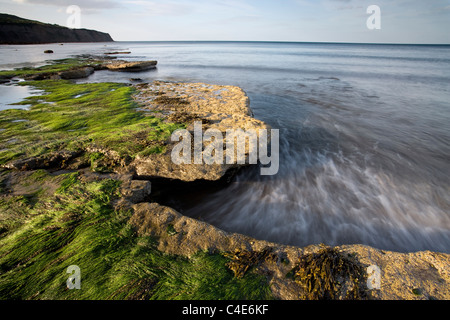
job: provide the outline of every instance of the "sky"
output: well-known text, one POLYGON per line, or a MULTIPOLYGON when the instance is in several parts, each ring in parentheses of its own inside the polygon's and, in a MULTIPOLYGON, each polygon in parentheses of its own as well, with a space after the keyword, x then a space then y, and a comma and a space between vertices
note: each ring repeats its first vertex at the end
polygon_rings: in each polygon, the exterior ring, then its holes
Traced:
POLYGON ((66 26, 70 15, 66 11, 69 6, 76 5, 80 8, 80 28, 93 29, 109 33, 115 41, 187 41, 191 40, 206 41, 222 40, 227 41, 285 41, 379 43, 450 44, 450 0, 151 0, 0 0, 0 12, 49 23, 54 23, 66 26), (380 8, 380 16, 372 16, 373 12, 367 13, 367 8, 373 4, 380 8), (379 22, 379 29, 369 29, 366 22, 369 18, 374 22, 379 22))

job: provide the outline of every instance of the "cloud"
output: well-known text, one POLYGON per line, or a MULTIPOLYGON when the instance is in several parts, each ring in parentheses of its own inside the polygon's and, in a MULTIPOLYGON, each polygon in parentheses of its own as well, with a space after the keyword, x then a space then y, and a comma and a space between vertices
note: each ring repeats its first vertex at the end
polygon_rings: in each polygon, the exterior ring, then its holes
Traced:
POLYGON ((141 0, 130 0, 123 2, 129 7, 133 6, 138 8, 141 14, 145 15, 164 16, 170 15, 173 16, 185 15, 193 11, 193 6, 183 3, 179 2, 167 1, 162 2, 141 0))
POLYGON ((243 12, 247 13, 250 12, 255 11, 256 8, 252 5, 249 4, 244 1, 238 0, 240 1, 234 0, 216 0, 212 2, 214 4, 238 11, 242 13, 243 12))
POLYGON ((61 7, 67 7, 73 5, 78 5, 82 10, 87 9, 87 10, 94 9, 110 9, 119 7, 121 5, 117 1, 111 0, 60 0, 56 1, 52 0, 13 0, 14 2, 22 4, 46 5, 61 7))

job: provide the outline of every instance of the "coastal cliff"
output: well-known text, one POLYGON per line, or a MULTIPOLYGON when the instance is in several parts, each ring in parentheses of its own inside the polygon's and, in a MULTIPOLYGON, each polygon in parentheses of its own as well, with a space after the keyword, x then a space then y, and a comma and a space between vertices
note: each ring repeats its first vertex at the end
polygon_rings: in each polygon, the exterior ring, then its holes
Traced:
POLYGON ((39 44, 43 43, 70 42, 111 42, 113 40, 109 34, 93 30, 83 29, 72 29, 56 25, 48 24, 32 20, 25 19, 15 16, 7 14, 0 14, 0 44, 39 44))

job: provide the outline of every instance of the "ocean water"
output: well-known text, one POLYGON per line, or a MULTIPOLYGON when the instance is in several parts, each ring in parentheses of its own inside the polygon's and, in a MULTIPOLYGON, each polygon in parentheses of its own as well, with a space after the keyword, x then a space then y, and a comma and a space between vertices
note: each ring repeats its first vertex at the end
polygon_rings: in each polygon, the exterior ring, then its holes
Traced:
POLYGON ((280 130, 280 170, 276 176, 260 176, 256 167, 243 170, 225 189, 209 193, 193 203, 185 203, 181 198, 171 200, 185 214, 211 223, 226 231, 243 233, 260 239, 301 246, 320 243, 333 245, 361 243, 383 249, 405 252, 423 250, 450 252, 450 46, 377 45, 294 43, 184 42, 118 42, 105 44, 79 44, 24 46, 0 46, 0 69, 12 68, 27 62, 37 66, 50 57, 41 53, 46 49, 55 50, 54 59, 74 54, 89 53, 97 54, 116 50, 133 52, 119 57, 130 60, 158 59, 158 69, 138 74, 105 71, 97 72, 83 82, 112 81, 129 82, 129 78, 141 77, 143 81, 161 80, 193 81, 240 86, 248 93, 255 116, 280 130))

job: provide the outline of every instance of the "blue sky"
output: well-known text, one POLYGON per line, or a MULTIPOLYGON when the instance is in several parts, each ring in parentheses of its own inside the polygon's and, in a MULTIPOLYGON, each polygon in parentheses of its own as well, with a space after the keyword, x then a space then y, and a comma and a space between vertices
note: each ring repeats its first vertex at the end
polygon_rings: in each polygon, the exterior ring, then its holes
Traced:
POLYGON ((209 40, 262 41, 364 42, 385 43, 443 43, 450 44, 450 0, 264 0, 122 0, 0 0, 0 12, 14 14, 26 18, 65 25, 68 17, 65 9, 70 5, 78 5, 81 9, 81 27, 108 32, 116 41, 209 40), (381 10, 381 30, 369 30, 365 24, 369 16, 366 12, 368 5, 378 5, 381 10))

